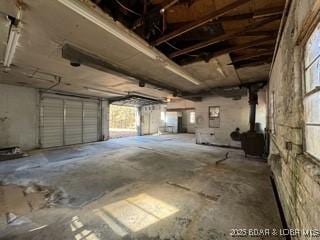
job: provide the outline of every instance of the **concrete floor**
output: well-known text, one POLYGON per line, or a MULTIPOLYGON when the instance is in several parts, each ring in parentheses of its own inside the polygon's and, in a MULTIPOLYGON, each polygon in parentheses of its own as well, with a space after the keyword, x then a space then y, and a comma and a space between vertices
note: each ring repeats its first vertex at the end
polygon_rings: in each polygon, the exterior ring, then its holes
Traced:
POLYGON ((111 139, 115 138, 128 137, 137 136, 137 130, 135 129, 131 129, 115 128, 110 128, 109 131, 109 136, 111 139))
MULTIPOLYGON (((0 178, 3 184, 14 184, 26 186, 38 185, 46 186, 58 195, 50 204, 38 209, 32 209, 24 214, 26 220, 19 224, 7 224, 3 216, 0 226, 0 239, 58 239, 86 239, 90 240, 113 239, 192 239, 196 240, 207 239, 238 239, 229 235, 233 229, 246 228, 272 229, 281 227, 280 220, 269 177, 270 173, 266 163, 252 159, 245 159, 242 151, 198 145, 194 144, 193 135, 183 134, 177 135, 135 137, 115 139, 109 141, 50 150, 32 152, 29 158, 0 162, 0 178)), ((12 212, 16 209, 3 209, 2 216, 8 211, 12 212)), ((0 201, 5 201, 5 194, 2 190, 0 201)), ((261 236, 249 239, 263 239, 261 236)), ((11 204, 0 202, 1 205, 11 204)), ((271 236, 264 239, 273 239, 271 236)))

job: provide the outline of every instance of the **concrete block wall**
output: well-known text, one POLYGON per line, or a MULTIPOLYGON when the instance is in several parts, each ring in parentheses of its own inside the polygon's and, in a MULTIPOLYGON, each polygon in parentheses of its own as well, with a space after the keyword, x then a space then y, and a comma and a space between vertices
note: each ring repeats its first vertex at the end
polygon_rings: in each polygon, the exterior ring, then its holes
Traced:
MULTIPOLYGON (((284 211, 287 222, 290 228, 307 229, 320 229, 320 160, 315 159, 310 157, 304 153, 304 139, 303 128, 304 124, 303 109, 303 74, 301 62, 303 64, 303 47, 296 44, 298 36, 305 27, 305 22, 310 14, 316 0, 293 0, 285 27, 281 44, 272 69, 268 92, 268 107, 269 111, 268 118, 268 128, 272 129, 270 150, 271 154, 269 160, 284 211)), ((320 140, 318 143, 320 148, 320 140)))
POLYGON ((23 87, 0 84, 0 148, 15 146, 19 146, 27 150, 39 147, 38 141, 39 129, 39 95, 37 89, 23 87))

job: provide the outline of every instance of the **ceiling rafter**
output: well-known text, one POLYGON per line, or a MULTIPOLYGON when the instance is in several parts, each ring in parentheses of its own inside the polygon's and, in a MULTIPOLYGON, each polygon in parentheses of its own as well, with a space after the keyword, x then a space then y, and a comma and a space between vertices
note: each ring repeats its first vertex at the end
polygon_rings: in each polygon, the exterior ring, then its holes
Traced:
POLYGON ((277 30, 264 31, 259 30, 255 31, 251 31, 239 34, 242 36, 276 36, 277 34, 277 30))
MULTIPOLYGON (((203 57, 200 58, 204 59, 204 57, 206 61, 208 61, 213 58, 219 57, 219 56, 240 50, 247 49, 252 47, 256 47, 260 45, 270 44, 270 43, 275 41, 276 40, 272 37, 265 37, 263 38, 242 44, 237 45, 227 48, 217 51, 210 53, 203 57)), ((180 64, 185 65, 189 63, 190 62, 186 63, 183 62, 180 64)))
POLYGON ((174 52, 170 54, 169 53, 169 58, 174 58, 178 56, 192 52, 209 46, 220 42, 229 40, 236 37, 239 37, 239 35, 258 28, 267 24, 274 21, 279 19, 279 16, 273 16, 273 17, 262 20, 249 25, 242 29, 241 30, 225 34, 215 37, 207 41, 199 43, 183 49, 174 52))
POLYGON ((236 64, 235 68, 237 69, 241 68, 250 67, 258 66, 266 64, 270 64, 272 61, 272 57, 270 57, 268 58, 261 59, 254 61, 253 61, 246 63, 236 64))
POLYGON ((254 53, 250 54, 247 54, 242 56, 234 57, 233 56, 232 61, 233 62, 229 63, 229 65, 241 62, 247 60, 249 60, 264 56, 271 56, 273 55, 273 51, 264 51, 262 52, 254 53))
POLYGON ((251 1, 252 0, 238 0, 228 5, 227 5, 222 8, 215 11, 209 15, 205 16, 198 20, 190 23, 178 29, 177 29, 172 32, 165 35, 159 38, 152 43, 152 45, 159 45, 162 43, 181 35, 194 29, 204 25, 209 22, 226 14, 232 10, 251 1))
MULTIPOLYGON (((264 8, 266 9, 262 9, 257 12, 253 12, 249 13, 239 14, 228 16, 222 16, 214 20, 208 22, 207 25, 214 25, 220 23, 228 22, 232 22, 240 20, 245 20, 256 19, 261 18, 274 16, 278 15, 282 15, 282 9, 280 8, 264 8)), ((186 24, 191 22, 184 22, 182 23, 177 24, 173 24, 171 25, 176 26, 176 29, 183 27, 186 24)))

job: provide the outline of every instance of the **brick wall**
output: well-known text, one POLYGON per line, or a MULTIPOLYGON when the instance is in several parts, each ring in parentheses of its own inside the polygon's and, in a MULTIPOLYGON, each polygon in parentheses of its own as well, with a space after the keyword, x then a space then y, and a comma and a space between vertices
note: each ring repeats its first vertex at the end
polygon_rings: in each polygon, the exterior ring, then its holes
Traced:
POLYGON ((296 44, 299 35, 305 26, 304 24, 315 4, 316 0, 293 0, 290 9, 279 50, 272 70, 268 92, 269 105, 268 124, 272 131, 269 162, 271 166, 284 210, 286 219, 290 228, 309 229, 320 229, 320 160, 313 159, 309 157, 304 153, 303 114, 303 103, 302 96, 303 90, 302 53, 303 47, 296 44))

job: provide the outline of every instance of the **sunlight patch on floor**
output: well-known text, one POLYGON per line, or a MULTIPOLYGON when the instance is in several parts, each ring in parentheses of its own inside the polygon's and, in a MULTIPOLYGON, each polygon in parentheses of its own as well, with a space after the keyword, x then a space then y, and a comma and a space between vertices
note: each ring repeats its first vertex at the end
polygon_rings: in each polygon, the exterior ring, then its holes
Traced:
POLYGON ((83 224, 80 220, 78 216, 74 216, 71 221, 70 226, 72 232, 79 232, 74 235, 75 240, 101 240, 91 231, 86 229, 83 224))
POLYGON ((178 212, 178 209, 166 203, 147 194, 143 193, 133 197, 132 197, 109 204, 95 211, 96 215, 98 215, 101 219, 105 221, 114 232, 122 237, 126 235, 131 231, 136 232, 145 228, 153 224, 178 212))

